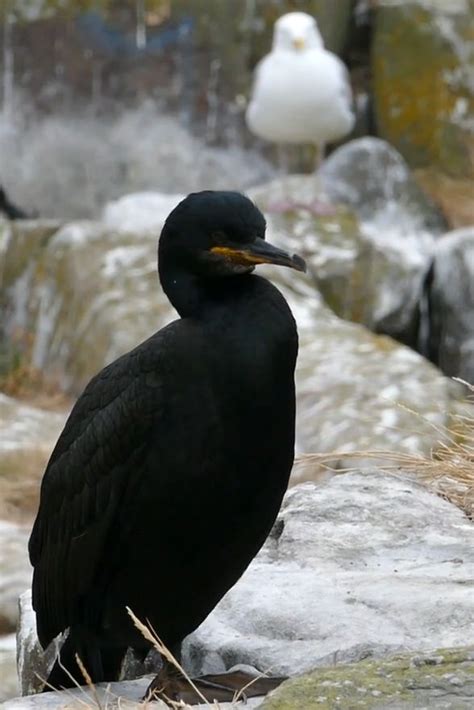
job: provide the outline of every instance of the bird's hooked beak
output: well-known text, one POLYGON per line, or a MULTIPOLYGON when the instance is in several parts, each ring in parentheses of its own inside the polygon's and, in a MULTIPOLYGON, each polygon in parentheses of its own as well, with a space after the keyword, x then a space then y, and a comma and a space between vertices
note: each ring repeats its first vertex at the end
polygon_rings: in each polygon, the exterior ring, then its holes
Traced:
POLYGON ((285 266, 302 272, 306 272, 306 265, 304 260, 299 256, 295 254, 290 256, 287 252, 278 248, 267 242, 264 239, 258 238, 253 242, 244 247, 216 246, 211 248, 211 253, 220 256, 233 263, 244 266, 254 266, 260 264, 271 264, 285 266))
POLYGON ((305 39, 302 37, 294 37, 292 40, 293 48, 299 51, 303 50, 305 47, 305 39))

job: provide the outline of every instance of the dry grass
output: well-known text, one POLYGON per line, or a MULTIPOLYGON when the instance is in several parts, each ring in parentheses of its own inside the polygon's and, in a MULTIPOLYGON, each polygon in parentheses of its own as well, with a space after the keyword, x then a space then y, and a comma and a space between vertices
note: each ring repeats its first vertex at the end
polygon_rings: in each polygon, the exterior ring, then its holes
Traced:
POLYGON ((31 365, 34 342, 33 334, 26 330, 19 328, 10 335, 8 342, 0 342, 0 391, 15 398, 28 401, 30 405, 50 410, 60 410, 70 406, 73 400, 62 391, 58 378, 48 376, 41 370, 31 365))
POLYGON ((51 378, 45 376, 43 372, 28 364, 22 363, 0 375, 0 391, 19 400, 26 401, 29 405, 52 411, 60 411, 71 406, 73 399, 62 390, 58 382, 51 378))
POLYGON ((49 449, 24 450, 8 452, 2 452, 0 456, 0 519, 21 524, 31 524, 38 507, 40 484, 45 467, 50 455, 49 449))
MULTIPOLYGON (((314 478, 324 480, 324 476, 344 473, 355 470, 356 466, 342 467, 334 463, 349 459, 371 461, 382 470, 389 472, 405 471, 413 475, 428 487, 463 510, 470 519, 474 519, 474 425, 473 402, 474 397, 470 397, 461 411, 452 415, 449 426, 441 427, 431 424, 439 436, 438 443, 429 455, 393 452, 381 450, 367 451, 333 452, 325 454, 305 454, 298 458, 297 465, 312 467, 315 472, 314 478)), ((474 386, 462 381, 458 380, 470 390, 474 395, 474 386)), ((421 416, 415 412, 411 412, 415 418, 421 416)))
MULTIPOLYGON (((70 699, 61 706, 61 710, 152 710, 158 707, 165 707, 154 700, 144 700, 140 702, 125 699, 115 694, 108 687, 104 695, 96 688, 87 670, 77 654, 76 659, 85 683, 80 686, 75 679, 64 666, 61 666, 72 680, 76 689, 81 692, 81 698, 67 690, 60 691, 56 688, 49 686, 50 690, 64 693, 70 699)), ((214 710, 218 710, 222 707, 217 701, 210 703, 201 692, 177 660, 161 640, 153 629, 139 620, 133 612, 127 607, 127 611, 135 626, 147 641, 151 643, 161 656, 174 666, 185 678, 196 694, 202 700, 201 704, 214 710)), ((193 710, 193 706, 189 705, 182 701, 176 701, 166 698, 166 705, 174 710, 193 710)), ((245 691, 252 681, 247 685, 234 695, 233 703, 243 699, 245 691)), ((45 679, 40 678, 47 686, 45 679)))

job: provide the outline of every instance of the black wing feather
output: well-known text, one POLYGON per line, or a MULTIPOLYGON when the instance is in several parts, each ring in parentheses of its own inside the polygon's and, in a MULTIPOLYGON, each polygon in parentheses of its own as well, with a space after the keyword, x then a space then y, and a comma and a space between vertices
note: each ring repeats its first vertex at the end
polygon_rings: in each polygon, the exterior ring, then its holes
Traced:
MULTIPOLYGON (((138 384, 148 370, 153 370, 159 383, 157 356, 160 350, 159 336, 155 336, 145 344, 106 367, 88 385, 74 407, 49 461, 42 483, 39 510, 29 542, 30 561, 34 567, 33 588, 33 606, 36 611, 38 636, 43 648, 60 632, 74 623, 81 596, 90 588, 104 552, 104 544, 117 510, 133 464, 140 456, 151 422, 150 398, 138 384)), ((152 392, 155 405, 158 393, 155 385, 152 392)))

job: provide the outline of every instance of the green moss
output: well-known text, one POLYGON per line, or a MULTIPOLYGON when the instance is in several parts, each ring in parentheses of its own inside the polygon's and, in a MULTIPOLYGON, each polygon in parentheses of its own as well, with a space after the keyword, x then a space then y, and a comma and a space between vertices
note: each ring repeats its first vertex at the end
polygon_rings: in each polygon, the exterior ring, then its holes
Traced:
POLYGON ((449 677, 453 675, 470 683, 474 680, 474 647, 443 649, 430 654, 405 654, 382 660, 373 660, 327 668, 319 668, 304 676, 287 681, 270 697, 266 699, 262 706, 262 710, 294 710, 299 707, 308 710, 350 710, 357 708, 379 708, 382 701, 392 701, 405 702, 408 708, 414 702, 417 692, 449 684, 449 677))

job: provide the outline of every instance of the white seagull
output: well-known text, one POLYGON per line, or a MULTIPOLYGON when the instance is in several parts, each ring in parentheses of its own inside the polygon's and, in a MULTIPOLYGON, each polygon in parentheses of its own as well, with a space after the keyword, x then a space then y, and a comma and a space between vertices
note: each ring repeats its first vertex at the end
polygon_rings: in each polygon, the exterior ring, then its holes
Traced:
POLYGON ((346 67, 337 55, 326 50, 315 19, 304 12, 292 12, 281 16, 275 24, 272 51, 257 64, 253 90, 246 116, 248 127, 258 137, 281 144, 313 144, 317 146, 320 158, 323 154, 325 144, 337 140, 350 133, 354 124, 354 115, 352 109, 352 95, 346 67))

